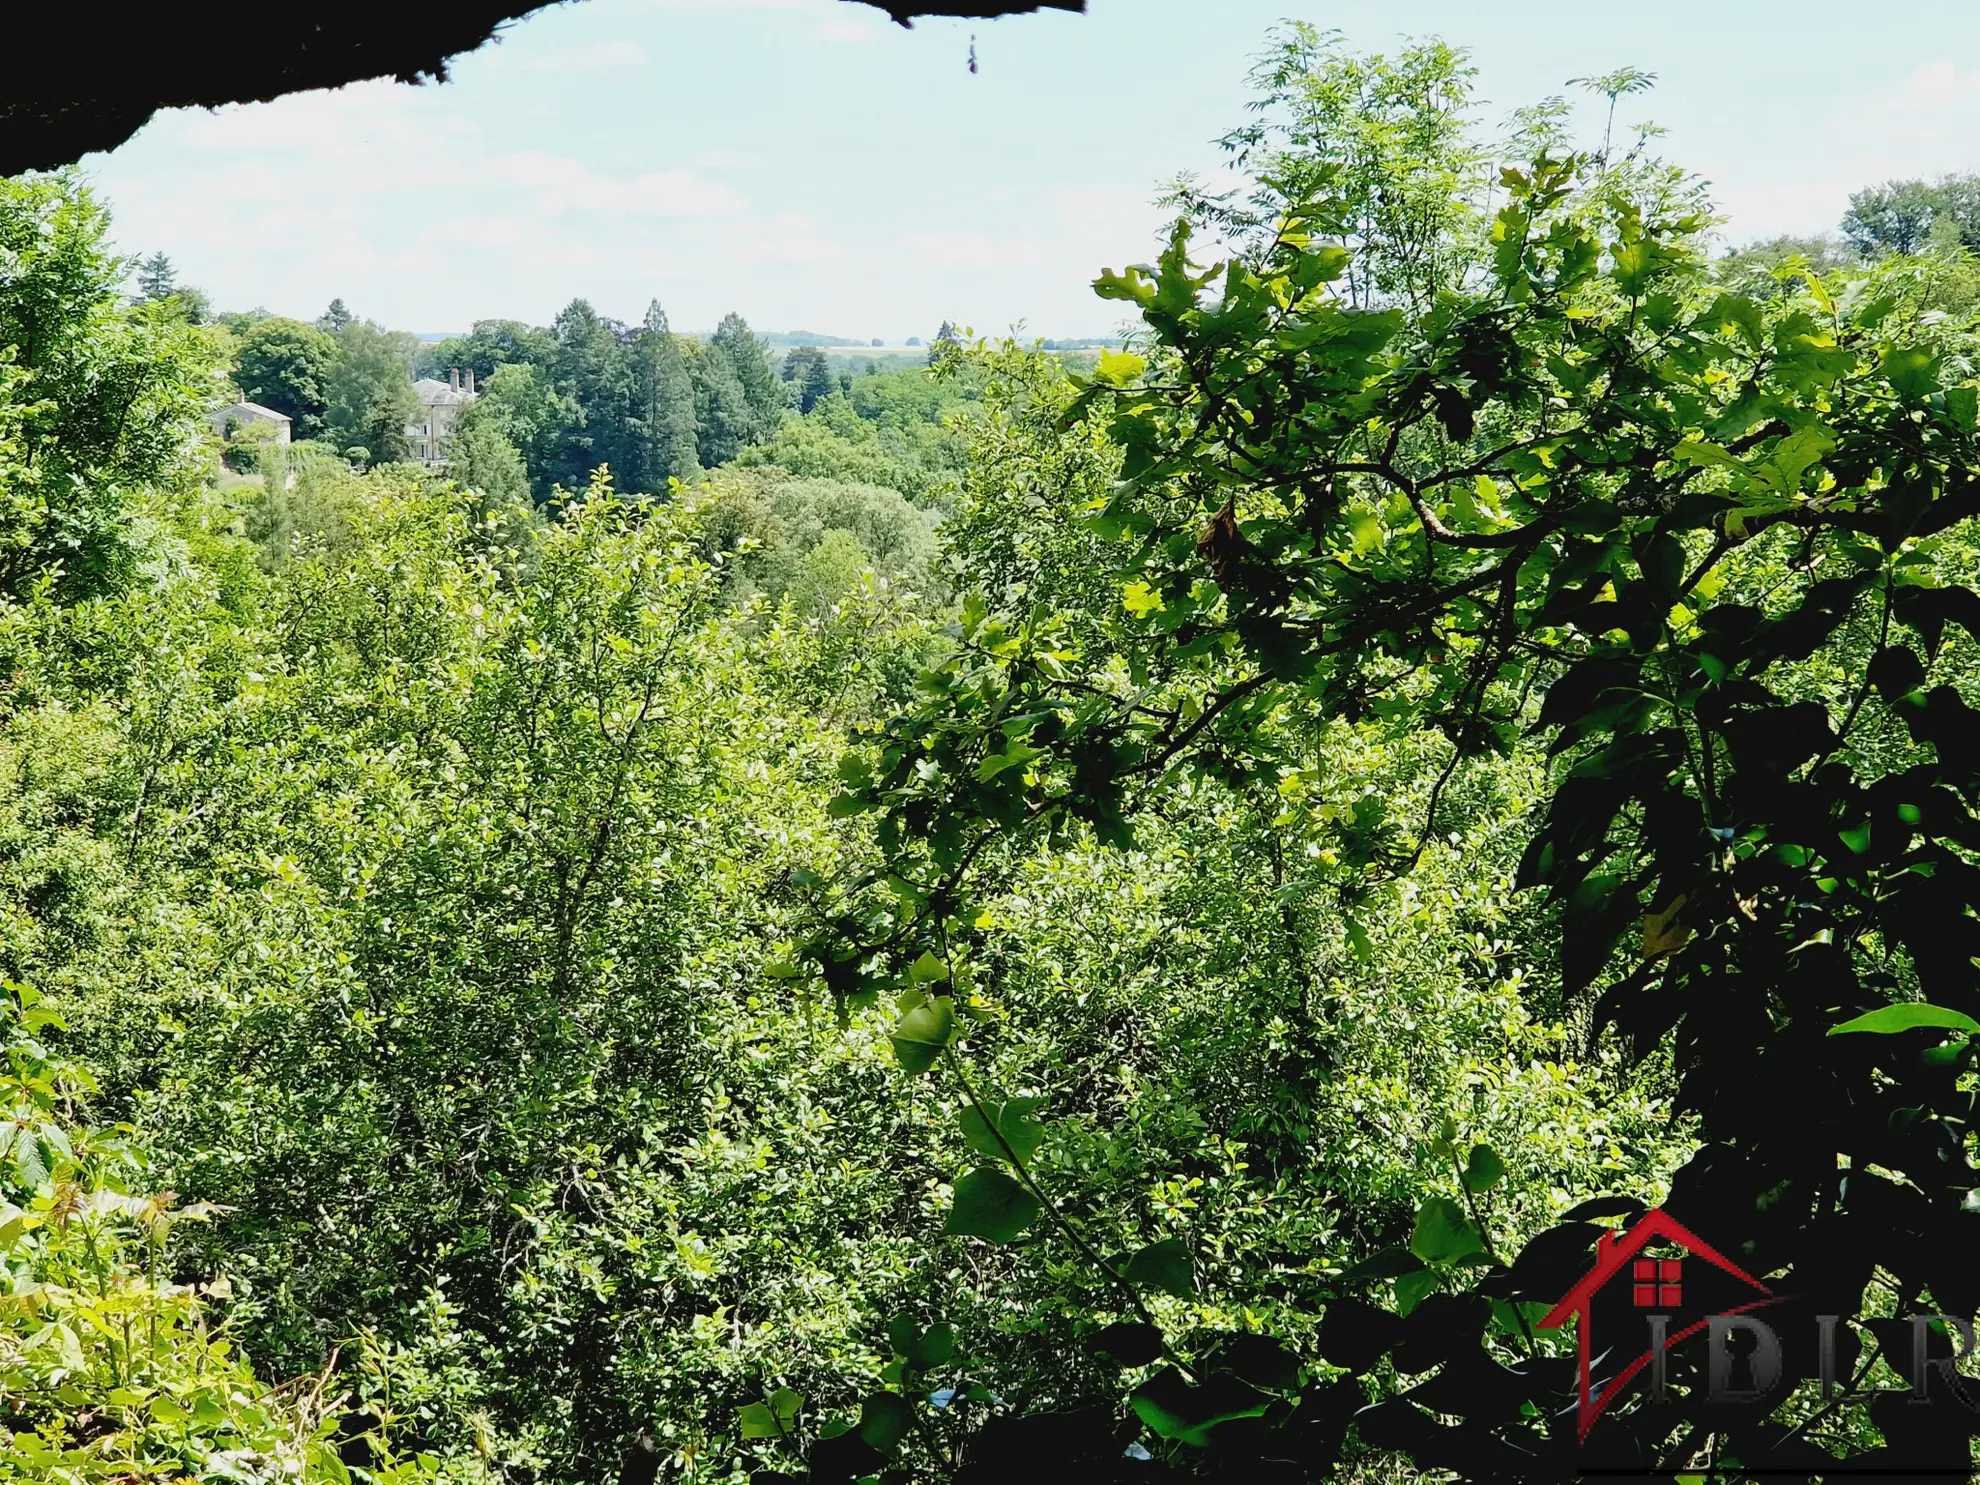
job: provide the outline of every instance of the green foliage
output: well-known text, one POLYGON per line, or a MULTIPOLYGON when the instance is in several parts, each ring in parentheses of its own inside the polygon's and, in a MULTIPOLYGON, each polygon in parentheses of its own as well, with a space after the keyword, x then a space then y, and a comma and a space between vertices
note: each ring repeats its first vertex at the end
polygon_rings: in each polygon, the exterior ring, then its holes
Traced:
MULTIPOLYGON (((311 1387, 278 1389, 260 1383, 210 1317, 230 1291, 224 1276, 188 1283, 170 1278, 182 1262, 170 1253, 180 1224, 207 1220, 214 1210, 146 1187, 150 1172, 121 1129, 94 1130, 76 1124, 70 1111, 92 1084, 80 1069, 49 1052, 37 1037, 63 1020, 27 987, 8 980, 5 1010, 5 1196, 0 1205, 0 1328, 6 1351, 0 1382, 10 1396, 9 1429, 0 1445, 0 1479, 114 1483, 142 1476, 348 1482, 333 1439, 341 1397, 327 1393, 328 1373, 311 1387)), ((416 1461, 395 1462, 380 1437, 374 1476, 382 1482, 432 1478, 416 1461)))
POLYGON ((1953 174, 1930 184, 1922 180, 1892 181, 1854 193, 1840 227, 1847 239, 1863 254, 1912 254, 1931 248, 1980 249, 1980 177, 1953 174))
POLYGON ((787 352, 783 366, 782 375, 801 415, 811 413, 820 401, 838 388, 824 353, 816 347, 799 347, 787 352))
POLYGON ((742 451, 736 462, 741 467, 776 467, 802 477, 885 486, 927 503, 940 503, 962 465, 962 437, 956 420, 981 393, 974 371, 960 368, 957 375, 937 377, 919 371, 886 373, 853 379, 849 390, 820 386, 820 394, 805 406, 805 415, 784 420, 762 444, 742 451))
POLYGON ((0 253, 9 267, 0 278, 0 594, 19 595, 46 581, 72 596, 110 591, 132 580, 145 555, 138 514, 146 490, 172 489, 187 482, 219 359, 215 333, 191 326, 169 300, 127 305, 119 291, 126 265, 108 251, 108 215, 75 176, 60 174, 0 181, 0 253))
MULTIPOLYGON (((1967 346, 1947 342, 1899 269, 1834 289, 1803 267, 1764 303, 1713 286, 1695 242, 1708 221, 1658 169, 1548 154, 1501 172, 1500 210, 1482 233, 1453 187, 1443 72, 1401 83, 1397 139, 1364 64, 1297 54, 1290 71, 1320 120, 1295 172, 1273 156, 1262 195, 1284 209, 1228 264, 1196 264, 1185 219, 1155 266, 1102 275, 1097 289, 1142 315, 1148 365, 1107 364, 1055 416, 1077 470, 1094 427, 1119 451, 1115 486, 1094 485, 1089 528, 1119 608, 1071 616, 1036 585, 1079 566, 1005 548, 1006 589, 963 602, 954 651, 920 681, 922 701, 883 730, 840 808, 877 814, 883 861, 806 949, 826 986, 851 996, 924 947, 939 945, 960 983, 995 984, 997 902, 1043 863, 1099 847, 1130 863, 1156 853, 1188 806, 1224 794, 1282 804, 1273 829, 1311 820, 1308 857, 1336 864, 1340 934, 1352 959, 1375 962, 1371 902, 1385 891, 1422 891, 1473 790, 1519 780, 1538 806, 1514 879, 1558 916, 1559 1003, 1591 1005, 1590 1031, 1648 1070, 1667 1046, 1703 1146, 1673 1178, 1673 1204, 1708 1214, 1823 1313, 1871 1314, 1873 1268, 1915 1295, 1960 1251, 1976 1175, 1928 1125, 1970 1117, 1962 1042, 1920 1059, 1908 1039, 1829 1032, 1966 1027, 1980 994, 1962 930, 1980 899, 1965 853, 1980 792, 1963 758, 1980 601, 1967 587, 1980 468, 1967 346), (1327 735, 1342 726, 1440 763, 1421 795, 1372 790, 1341 808, 1327 735), (1888 1241, 1853 1218, 1869 1161, 1906 1187, 1911 1238, 1888 1241), (1419 178, 1437 212, 1376 226, 1419 178)), ((1413 1205, 1407 1238, 1323 1284, 1319 1355, 1376 1385, 1391 1346, 1398 1372, 1501 1366, 1531 1330, 1480 1336, 1494 1305, 1558 1298, 1551 1273, 1500 1258, 1502 1235, 1534 1230, 1481 1198, 1518 1190, 1497 1134, 1460 1161, 1455 1118, 1425 1142, 1442 1167, 1413 1205), (1357 1289, 1392 1280, 1394 1312, 1368 1310, 1357 1289)), ((1394 1394, 1356 1424, 1363 1441, 1437 1468, 1535 1456, 1559 1438, 1564 1396, 1532 1368, 1507 1387, 1518 1408, 1447 1390, 1425 1411, 1394 1394)), ((1261 1465, 1283 1448, 1204 1384, 1164 1371, 1130 1399, 1160 1437, 1261 1465)), ((1604 1421, 1633 1457, 1681 1469, 1712 1423, 1699 1400, 1604 1421)), ((1740 1439, 1741 1464, 1829 1461, 1861 1448, 1862 1414, 1789 1447, 1801 1429, 1740 1439)), ((1327 1430, 1307 1446, 1326 1465, 1343 1447, 1347 1418, 1318 1386, 1299 1401, 1327 1430)), ((1875 1423, 1890 1458, 1933 1458, 1930 1432, 1892 1417, 1875 1423)), ((1284 853, 1251 879, 1292 912, 1310 903, 1284 853)), ((1060 1260, 1112 1272, 1079 1241, 1060 1260)), ((1572 1224, 1524 1251, 1566 1252, 1572 1224)))
POLYGON ((480 321, 469 336, 442 342, 428 354, 432 366, 474 368, 480 381, 480 399, 467 417, 492 419, 523 457, 535 501, 548 504, 554 491, 580 492, 598 469, 607 468, 627 492, 665 494, 670 478, 691 482, 700 469, 722 465, 768 433, 782 416, 783 398, 764 349, 739 316, 730 314, 706 345, 674 335, 656 301, 640 326, 628 326, 600 317, 587 301, 576 300, 546 330, 512 321, 480 321))
POLYGON ((730 590, 740 599, 760 592, 774 605, 789 599, 805 617, 817 617, 845 598, 870 570, 897 587, 926 599, 940 599, 946 589, 939 571, 935 516, 888 488, 826 480, 787 478, 780 469, 726 471, 696 490, 692 498, 704 551, 733 553, 727 573, 730 590))
POLYGON ((554 345, 550 369, 554 383, 576 410, 576 417, 564 426, 544 474, 551 486, 571 492, 582 491, 595 470, 602 468, 628 473, 639 467, 629 428, 634 393, 633 369, 625 355, 617 325, 603 320, 586 300, 577 299, 560 312, 550 329, 554 345))
POLYGON ((781 421, 785 400, 767 352, 762 343, 739 314, 732 312, 725 316, 708 342, 709 349, 725 358, 743 390, 746 403, 754 415, 755 430, 751 441, 760 440, 781 421))
MULTIPOLYGON (((1972 1206, 1976 784, 1965 758, 1980 659, 1972 265, 1945 241, 1864 264, 1787 244, 1707 265, 1696 187, 1634 146, 1569 154, 1562 107, 1521 114, 1511 170, 1469 132, 1469 68, 1436 43, 1370 59, 1293 27, 1260 65, 1260 123, 1230 139, 1259 184, 1235 204, 1194 195, 1157 263, 1102 276, 1101 293, 1142 320, 1133 348, 1070 362, 944 328, 934 370, 839 378, 823 356, 793 358, 813 396, 795 417, 759 340, 733 315, 706 345, 569 307, 550 331, 493 320, 432 353, 333 311, 332 421, 352 458, 306 440, 260 469, 126 508, 129 582, 12 585, 0 614, 0 969, 50 993, 14 992, 0 1158, 14 1476, 450 1479, 1111 1477, 1130 1441, 1170 1473, 1240 1479, 1551 1468, 1575 1456, 1570 1346, 1536 1327, 1607 1222, 1663 1201, 1827 1314, 1867 1308, 1866 1275, 1959 1312, 1972 1206), (480 373, 447 481, 392 463, 390 407, 412 359, 480 373), (1229 228, 1235 261, 1195 262, 1191 224, 1229 228), (47 1053, 44 1031, 89 1058, 99 1089, 47 1053)), ((1821 1468, 1874 1446, 1893 1469, 1943 1459, 1911 1410, 1821 1406, 1802 1377, 1771 1425, 1735 1436, 1685 1404, 1618 1408, 1604 1426, 1637 1467, 1821 1468)), ((69 338, 90 366, 141 336, 141 373, 213 363, 181 311, 82 297, 69 338)), ((85 198, 59 183, 13 240, 115 283, 85 198)), ((239 327, 278 371, 314 333, 265 318, 239 327)), ((10 477, 39 406, 21 390, 0 418, 10 477)), ((1649 80, 1627 68, 1586 82, 1612 105, 1649 80)))
POLYGON ((530 496, 528 476, 522 457, 493 418, 465 419, 447 447, 449 476, 463 487, 480 493, 489 509, 528 507, 530 496))
POLYGON ((1224 138, 1224 147, 1261 182, 1249 211, 1232 213, 1202 201, 1200 214, 1252 232, 1271 230, 1283 201, 1324 204, 1329 215, 1313 229, 1338 236, 1350 253, 1339 281, 1352 302, 1365 305, 1399 299, 1420 310, 1459 273, 1459 264, 1473 255, 1489 178, 1488 158, 1471 134, 1473 70, 1462 52, 1435 40, 1407 46, 1398 57, 1354 55, 1337 34, 1294 22, 1278 29, 1253 71, 1258 120, 1224 138))
POLYGON ((713 468, 733 461, 761 436, 764 426, 759 410, 751 401, 730 357, 713 344, 683 346, 694 394, 699 458, 704 467, 713 468))
POLYGON ((540 365, 522 363, 501 363, 478 388, 478 399, 467 408, 457 425, 457 436, 467 437, 480 422, 490 423, 523 458, 533 498, 540 504, 548 500, 552 494, 549 472, 570 426, 581 416, 572 398, 558 390, 549 371, 540 365))
POLYGON ((1039 1218, 1043 1206, 1033 1194, 1004 1171, 994 1167, 978 1167, 956 1181, 952 1206, 944 1230, 951 1235, 978 1237, 994 1243, 1010 1243, 1039 1218))
POLYGON ((345 451, 363 450, 366 462, 383 464, 410 459, 413 450, 406 429, 418 419, 419 406, 409 372, 409 360, 417 346, 410 336, 385 330, 369 321, 353 320, 335 332, 338 353, 328 384, 325 426, 330 440, 345 451))
POLYGON ((555 354, 555 340, 550 330, 510 320, 477 320, 469 336, 446 339, 433 346, 428 354, 430 368, 441 371, 448 368, 473 369, 483 389, 502 366, 548 366, 555 354))
POLYGON ((651 306, 633 345, 636 411, 633 423, 640 463, 627 473, 638 481, 636 488, 655 493, 667 491, 669 481, 690 482, 699 472, 696 419, 693 385, 678 344, 656 300, 651 306))
POLYGON ((292 320, 273 317, 261 319, 240 335, 233 376, 245 399, 290 416, 295 438, 312 440, 324 431, 331 385, 339 353, 339 343, 320 329, 292 320))

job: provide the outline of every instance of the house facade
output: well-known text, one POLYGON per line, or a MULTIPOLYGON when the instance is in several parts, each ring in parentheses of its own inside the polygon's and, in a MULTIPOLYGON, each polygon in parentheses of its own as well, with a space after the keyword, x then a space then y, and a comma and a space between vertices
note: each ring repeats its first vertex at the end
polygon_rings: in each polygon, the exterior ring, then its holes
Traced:
POLYGON ((450 369, 448 381, 442 382, 434 378, 422 378, 413 384, 420 408, 416 421, 408 424, 406 430, 416 461, 430 468, 443 468, 447 462, 443 450, 447 439, 451 437, 462 413, 477 397, 474 371, 470 368, 464 374, 458 369, 450 369))
POLYGON ((222 440, 239 435, 265 439, 284 445, 292 441, 292 421, 289 416, 256 403, 240 401, 208 414, 206 419, 222 440))

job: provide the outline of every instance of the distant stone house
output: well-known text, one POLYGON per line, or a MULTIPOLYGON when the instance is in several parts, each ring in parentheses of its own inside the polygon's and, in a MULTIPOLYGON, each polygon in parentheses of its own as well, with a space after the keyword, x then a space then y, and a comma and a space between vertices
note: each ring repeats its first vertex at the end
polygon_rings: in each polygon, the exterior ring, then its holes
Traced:
POLYGON ((292 435, 291 417, 259 404, 241 401, 208 414, 209 423, 223 440, 240 435, 265 438, 282 445, 290 444, 292 435))
POLYGON ((434 378, 424 378, 413 383, 420 409, 417 421, 408 424, 406 430, 416 461, 431 468, 444 467, 446 460, 443 451, 446 441, 452 434, 461 414, 477 397, 474 371, 470 368, 464 373, 450 368, 448 381, 444 383, 434 378))

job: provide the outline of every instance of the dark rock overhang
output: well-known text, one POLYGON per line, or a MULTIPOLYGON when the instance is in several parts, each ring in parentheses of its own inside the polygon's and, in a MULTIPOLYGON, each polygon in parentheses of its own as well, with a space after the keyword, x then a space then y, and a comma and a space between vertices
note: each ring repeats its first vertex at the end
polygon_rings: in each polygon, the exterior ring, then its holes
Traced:
MULTIPOLYGON (((0 93, 0 176, 56 167, 125 142, 160 109, 267 101, 282 95, 379 78, 416 82, 445 78, 449 59, 481 47, 504 25, 547 7, 542 0, 448 0, 431 8, 366 0, 290 8, 236 0, 184 0, 163 10, 123 12, 121 21, 100 10, 45 9, 37 23, 38 41, 18 36, 14 64, 0 93)), ((1082 0, 851 0, 873 5, 904 25, 921 15, 984 18, 1052 9, 1083 12, 1082 0)))

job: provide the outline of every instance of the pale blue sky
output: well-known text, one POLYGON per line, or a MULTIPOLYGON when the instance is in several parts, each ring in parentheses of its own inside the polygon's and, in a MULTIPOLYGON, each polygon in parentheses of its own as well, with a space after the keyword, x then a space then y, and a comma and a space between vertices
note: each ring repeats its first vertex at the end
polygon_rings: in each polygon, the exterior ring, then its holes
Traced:
POLYGON ((1664 152, 1712 181, 1735 239, 1832 227, 1853 188, 1884 178, 1980 168, 1980 3, 1919 0, 1897 5, 1670 0, 1655 6, 1508 0, 1489 6, 1442 0, 1091 0, 1087 17, 1056 13, 986 23, 923 20, 910 32, 843 0, 579 0, 514 25, 501 44, 461 60, 445 87, 369 85, 242 108, 166 114, 120 150, 84 162, 113 206, 126 249, 167 251, 220 305, 314 316, 333 295, 393 327, 437 332, 491 316, 546 321, 574 295, 628 320, 658 296, 679 329, 706 328, 733 307, 759 328, 903 339, 951 318, 988 334, 1024 321, 1031 334, 1105 334, 1117 316, 1087 288, 1098 268, 1150 257, 1159 219, 1149 199, 1177 170, 1214 168, 1214 138, 1243 118, 1245 65, 1273 21, 1288 14, 1338 29, 1363 50, 1430 33, 1471 49, 1494 118, 1584 75, 1629 63, 1658 73, 1658 88, 1622 113, 1665 124, 1664 152), (973 33, 981 70, 966 70, 973 33))

